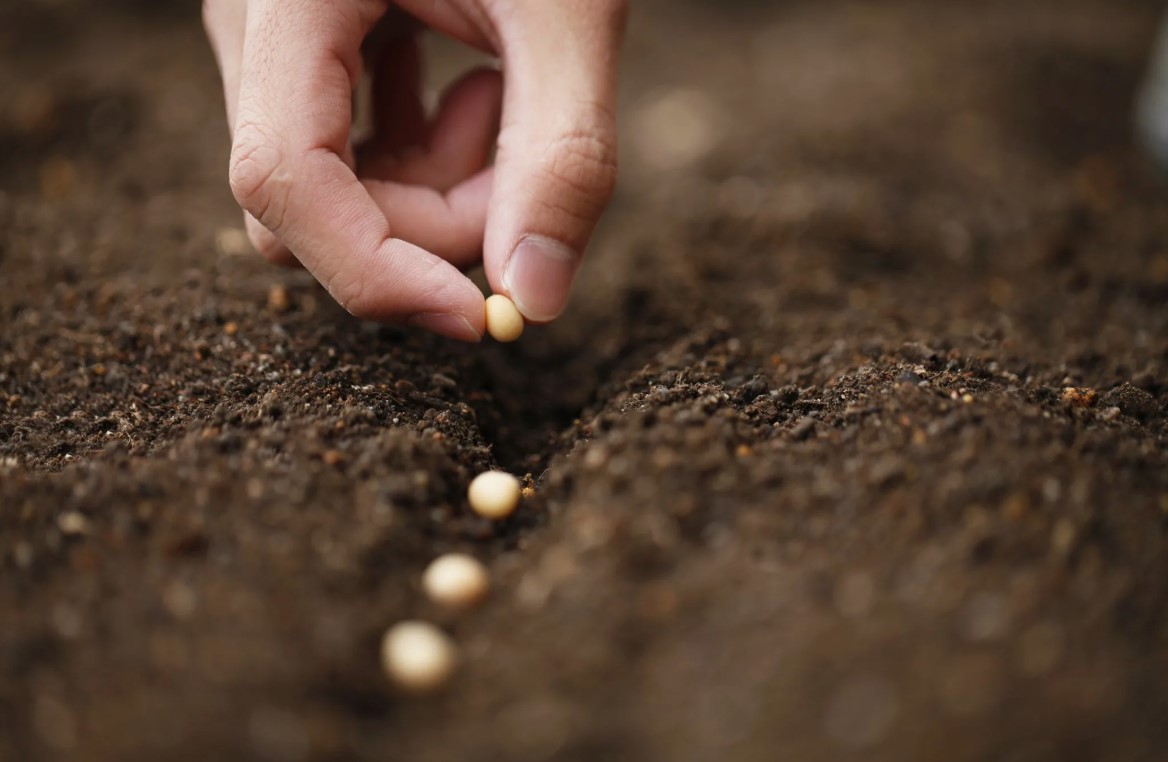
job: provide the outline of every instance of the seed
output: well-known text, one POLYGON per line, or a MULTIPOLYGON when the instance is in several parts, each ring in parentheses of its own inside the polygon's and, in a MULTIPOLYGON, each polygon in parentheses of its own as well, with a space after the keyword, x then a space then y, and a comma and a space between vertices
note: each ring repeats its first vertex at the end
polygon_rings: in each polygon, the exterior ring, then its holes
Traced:
POLYGON ((468 490, 468 499, 472 510, 479 515, 492 520, 500 520, 511 514, 518 504, 521 494, 520 482, 513 475, 500 471, 488 471, 477 476, 471 483, 468 490))
POLYGON ((442 606, 453 609, 467 608, 479 602, 487 594, 489 587, 489 578, 486 568, 474 557, 459 553, 451 553, 437 558, 427 567, 422 578, 422 587, 431 600, 442 606))
POLYGON ((498 294, 494 294, 486 299, 486 326, 489 333, 498 342, 512 342, 516 340, 522 335, 524 328, 524 321, 523 316, 508 297, 498 294))
POLYGON ((434 625, 419 621, 403 621, 391 627, 383 637, 381 655, 383 668, 391 680, 404 690, 415 693, 431 692, 441 687, 452 675, 457 665, 458 657, 457 647, 448 635, 434 625))

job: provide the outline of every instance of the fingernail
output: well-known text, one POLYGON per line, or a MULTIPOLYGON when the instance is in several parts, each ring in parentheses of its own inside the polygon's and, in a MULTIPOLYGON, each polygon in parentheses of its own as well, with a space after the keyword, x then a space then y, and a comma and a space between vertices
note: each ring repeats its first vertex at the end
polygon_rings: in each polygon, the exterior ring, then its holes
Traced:
POLYGON ((502 275, 502 283, 519 310, 527 319, 539 322, 550 321, 562 313, 567 303, 571 286, 580 262, 579 255, 563 244, 543 236, 529 235, 522 239, 513 252, 502 275))
POLYGON ((482 336, 472 325, 466 317, 456 313, 419 313, 409 318, 407 322, 411 326, 422 328, 447 337, 470 342, 478 342, 482 341, 482 336))

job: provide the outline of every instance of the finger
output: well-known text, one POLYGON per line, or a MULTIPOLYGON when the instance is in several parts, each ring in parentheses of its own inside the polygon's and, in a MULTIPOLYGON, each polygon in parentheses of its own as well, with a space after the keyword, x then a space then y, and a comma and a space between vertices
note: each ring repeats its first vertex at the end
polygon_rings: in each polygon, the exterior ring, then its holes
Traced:
POLYGON ((483 68, 467 74, 449 88, 444 95, 424 146, 400 157, 384 153, 367 156, 358 169, 373 198, 384 211, 396 235, 434 253, 459 267, 466 267, 480 260, 492 179, 491 172, 484 172, 497 134, 502 97, 502 78, 497 70, 483 68))
POLYGON ((428 0, 396 0, 395 5, 399 7, 409 16, 418 20, 428 27, 444 35, 460 41, 489 55, 497 55, 500 48, 490 14, 484 6, 499 4, 482 2, 456 2, 428 0))
POLYGON ((491 170, 484 170, 445 193, 426 186, 365 179, 364 184, 380 207, 384 209, 396 236, 426 249, 458 267, 467 267, 480 260, 493 174, 491 170))
MULTIPOLYGON (((240 83, 240 74, 246 24, 246 4, 235 0, 211 0, 203 4, 203 20, 213 52, 218 63, 224 88, 225 104, 229 130, 234 134, 234 129, 240 83)), ((299 263, 287 248, 276 237, 245 211, 244 222, 248 237, 256 251, 271 262, 282 266, 299 267, 299 263)))
POLYGON ((489 211, 484 254, 487 275, 493 289, 509 295, 526 318, 537 323, 557 318, 566 305, 570 287, 594 227, 611 196, 616 178, 615 69, 626 4, 617 0, 576 0, 572 2, 529 4, 530 12, 501 27, 507 83, 503 119, 496 159, 496 182, 489 211))
POLYGON ((503 82, 501 72, 491 68, 479 68, 467 74, 448 89, 444 96, 437 116, 432 127, 429 143, 429 153, 433 161, 433 187, 450 187, 477 172, 487 165, 497 138, 502 108, 503 82))
POLYGON ((302 268, 302 265, 282 242, 246 210, 243 214, 244 220, 244 228, 249 240, 256 252, 269 262, 279 266, 295 269, 302 268))
POLYGON ((444 94, 433 122, 427 128, 426 139, 411 150, 396 151, 381 140, 361 153, 360 174, 381 180, 424 186, 440 191, 446 191, 480 172, 488 163, 498 132, 503 90, 501 74, 496 69, 480 68, 467 74, 451 86, 444 94))
MULTIPOLYGON (((372 110, 373 134, 370 147, 380 151, 396 153, 423 143, 426 137, 427 123, 422 95, 423 69, 416 31, 409 29, 387 29, 370 40, 370 45, 376 52, 370 56, 369 64, 372 76, 372 110)), ((388 27, 384 21, 379 28, 388 27)))
POLYGON ((224 88, 226 112, 229 128, 233 128, 238 98, 240 69, 246 24, 246 3, 230 0, 207 0, 203 5, 203 21, 213 53, 218 64, 224 88))
POLYGON ((484 327, 484 301, 478 289, 449 263, 392 235, 388 221, 344 159, 351 125, 350 94, 361 73, 360 43, 384 8, 370 5, 337 6, 322 0, 257 0, 249 4, 230 176, 232 189, 239 203, 280 239, 345 308, 357 316, 379 320, 412 322, 456 339, 479 340, 484 327))

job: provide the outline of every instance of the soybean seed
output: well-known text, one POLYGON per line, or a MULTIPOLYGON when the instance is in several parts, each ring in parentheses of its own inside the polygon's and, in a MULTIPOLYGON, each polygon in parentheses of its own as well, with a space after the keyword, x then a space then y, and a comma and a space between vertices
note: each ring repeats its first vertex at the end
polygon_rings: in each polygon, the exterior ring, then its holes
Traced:
POLYGON ((458 658, 457 647, 449 636, 433 625, 419 621, 403 621, 391 627, 383 637, 381 655, 383 668, 391 680, 404 690, 416 693, 432 692, 446 683, 456 669, 458 658))
POLYGON ((511 300, 504 295, 494 294, 486 299, 486 325, 488 333, 498 342, 512 342, 520 338, 524 329, 524 318, 511 300))
POLYGON ((489 588, 489 575, 483 564, 473 557, 463 553, 450 553, 437 558, 427 567, 422 577, 422 587, 429 598, 439 605, 452 609, 463 609, 474 605, 484 598, 489 588))
POLYGON ((497 520, 505 518, 515 510, 521 495, 520 483, 513 475, 500 471, 489 471, 478 475, 471 483, 468 490, 468 499, 471 509, 476 513, 488 519, 497 520))

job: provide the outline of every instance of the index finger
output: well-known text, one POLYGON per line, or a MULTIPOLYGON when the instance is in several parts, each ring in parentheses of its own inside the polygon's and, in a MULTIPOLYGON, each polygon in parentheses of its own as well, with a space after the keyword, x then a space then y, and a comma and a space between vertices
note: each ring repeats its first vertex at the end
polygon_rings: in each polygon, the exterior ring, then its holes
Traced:
POLYGON ((393 237, 388 221, 342 157, 347 150, 351 123, 351 92, 361 73, 360 42, 385 8, 331 3, 320 0, 255 0, 249 4, 230 169, 231 188, 238 202, 277 236, 347 310, 362 318, 416 324, 452 338, 478 341, 484 329, 484 299, 478 288, 452 265, 414 245, 393 237))

